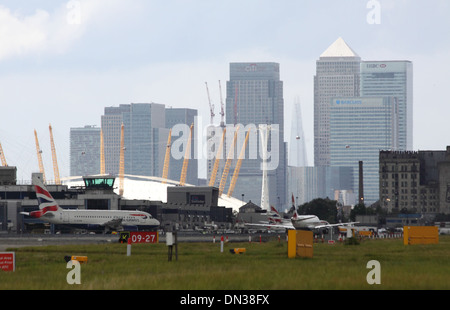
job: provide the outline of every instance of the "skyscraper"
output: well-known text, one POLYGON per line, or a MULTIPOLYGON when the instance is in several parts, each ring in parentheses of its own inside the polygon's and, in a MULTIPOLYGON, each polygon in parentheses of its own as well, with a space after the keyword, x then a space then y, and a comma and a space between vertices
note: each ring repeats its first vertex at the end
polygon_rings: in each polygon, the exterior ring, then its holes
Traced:
POLYGON ((74 128, 70 128, 70 176, 82 176, 100 173, 100 128, 88 125, 87 126, 74 128))
MULTIPOLYGON (((166 128, 170 129, 179 124, 189 126, 194 123, 197 116, 197 110, 186 108, 168 108, 165 110, 166 124, 166 128)), ((191 140, 190 156, 186 179, 186 183, 194 185, 198 185, 198 161, 195 155, 196 147, 196 130, 194 125, 191 140)), ((184 158, 176 159, 171 155, 169 165, 168 178, 175 181, 181 180, 180 179, 184 158)), ((178 133, 172 132, 172 140, 177 138, 173 135, 178 135, 178 133)))
POLYGON ((118 174, 119 168, 121 124, 124 123, 125 169, 125 173, 133 175, 154 176, 161 176, 164 162, 165 147, 169 130, 165 128, 165 107, 163 104, 151 103, 134 103, 127 105, 121 105, 118 107, 109 107, 105 108, 105 115, 102 116, 102 128, 104 137, 106 173, 118 174))
POLYGON ((289 150, 289 154, 288 159, 289 166, 296 167, 303 167, 308 166, 307 154, 306 150, 305 139, 303 128, 303 119, 302 119, 300 103, 296 102, 293 109, 291 117, 292 117, 291 126, 289 150))
MULTIPOLYGON (((268 62, 260 63, 230 63, 230 79, 227 83, 226 108, 226 123, 234 125, 241 124, 243 130, 253 127, 254 131, 259 131, 259 125, 267 124, 271 125, 271 135, 268 142, 271 156, 271 165, 267 172, 270 204, 278 208, 286 204, 286 145, 284 141, 284 112, 283 83, 280 79, 280 68, 278 63, 268 62)), ((241 198, 244 194, 246 200, 250 200, 257 204, 261 204, 262 171, 261 158, 260 133, 254 136, 258 138, 255 144, 249 143, 240 171, 233 197, 241 198), (250 153, 259 155, 250 159, 250 153)), ((237 150, 241 149, 242 143, 237 143, 237 150)))
POLYGON ((396 98, 398 105, 399 120, 398 129, 398 150, 412 150, 413 146, 413 65, 411 61, 402 60, 404 61, 363 61, 361 64, 360 96, 390 96, 396 98))
POLYGON ((330 137, 329 120, 329 110, 331 99, 335 97, 355 97, 359 96, 360 65, 361 59, 346 43, 342 38, 338 38, 326 51, 321 54, 319 60, 316 61, 316 74, 314 78, 314 166, 327 166, 330 164, 329 148, 330 137))
POLYGON ((363 161, 364 203, 371 204, 377 201, 379 197, 379 150, 396 149, 398 141, 397 133, 398 131, 398 124, 397 101, 392 97, 354 97, 352 98, 334 98, 330 104, 330 163, 331 167, 353 167, 353 189, 354 193, 358 192, 359 186, 358 181, 359 171, 358 167, 359 161, 363 161))

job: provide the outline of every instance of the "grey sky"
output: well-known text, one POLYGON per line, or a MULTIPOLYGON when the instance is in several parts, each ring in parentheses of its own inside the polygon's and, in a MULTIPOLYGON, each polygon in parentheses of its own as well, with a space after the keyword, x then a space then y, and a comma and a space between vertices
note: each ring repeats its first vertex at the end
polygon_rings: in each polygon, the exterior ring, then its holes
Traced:
MULTIPOLYGON (((28 180, 32 171, 38 170, 33 130, 37 130, 42 148, 46 174, 53 176, 48 126, 52 124, 61 176, 69 175, 69 128, 87 125, 99 125, 104 106, 115 106, 132 102, 159 102, 168 106, 197 108, 205 126, 209 121, 209 111, 204 81, 207 81, 218 114, 219 97, 217 80, 228 81, 229 62, 238 61, 275 61, 280 63, 281 77, 284 83, 286 141, 288 142, 292 108, 296 98, 300 99, 309 158, 312 159, 313 125, 313 77, 315 73, 315 62, 323 51, 340 36, 365 60, 411 60, 414 65, 414 149, 444 149, 450 142, 446 134, 450 129, 447 89, 449 84, 450 26, 450 2, 446 0, 417 1, 395 0, 380 0, 380 24, 369 24, 367 20, 369 0, 322 0, 318 1, 294 0, 235 0, 223 1, 189 0, 81 0, 77 1, 3 0, 0 6, 0 98, 1 106, 0 139, 9 165, 18 166, 18 180, 28 180)), ((205 167, 200 166, 200 175, 205 176, 205 167)))

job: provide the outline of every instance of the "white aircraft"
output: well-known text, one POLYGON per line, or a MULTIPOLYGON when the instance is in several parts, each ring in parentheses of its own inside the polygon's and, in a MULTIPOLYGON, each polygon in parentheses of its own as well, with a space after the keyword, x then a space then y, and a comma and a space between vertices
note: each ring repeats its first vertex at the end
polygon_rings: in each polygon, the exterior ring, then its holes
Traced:
POLYGON ((69 210, 61 208, 47 190, 41 180, 36 176, 34 176, 32 182, 35 187, 37 197, 39 204, 39 210, 30 212, 20 212, 22 214, 54 224, 68 225, 79 228, 92 229, 100 229, 98 228, 117 230, 149 230, 157 228, 161 223, 147 212, 139 211, 111 210, 69 210))
POLYGON ((254 226, 262 226, 270 228, 280 228, 302 230, 312 230, 331 227, 340 226, 352 225, 359 222, 353 222, 333 224, 328 223, 327 221, 321 220, 315 215, 298 215, 296 210, 291 218, 290 222, 277 224, 252 224, 248 223, 245 225, 254 226))
POLYGON ((270 206, 270 211, 267 212, 268 222, 262 222, 268 225, 279 224, 286 224, 291 222, 289 221, 291 220, 282 218, 281 216, 276 209, 272 206, 270 206))

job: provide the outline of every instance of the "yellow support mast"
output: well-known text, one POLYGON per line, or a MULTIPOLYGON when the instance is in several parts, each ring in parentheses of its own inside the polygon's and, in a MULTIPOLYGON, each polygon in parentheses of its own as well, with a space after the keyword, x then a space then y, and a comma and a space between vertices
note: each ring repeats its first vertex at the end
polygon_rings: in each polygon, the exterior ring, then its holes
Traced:
POLYGON ((243 158, 244 158, 245 154, 246 146, 248 142, 250 132, 250 128, 248 131, 238 159, 233 175, 230 185, 230 187, 227 195, 228 195, 229 198, 232 194, 234 190, 239 173, 243 158))
POLYGON ((226 131, 225 127, 223 130, 221 141, 217 152, 213 169, 211 175, 210 179, 209 186, 214 186, 218 169, 222 152, 226 131))
POLYGON ((55 182, 56 185, 60 185, 61 184, 59 170, 57 162, 57 159, 55 146, 52 132, 52 128, 50 124, 49 125, 49 129, 51 146, 52 154, 53 165, 55 182))
POLYGON ((190 153, 192 134, 194 124, 191 124, 190 129, 190 131, 187 145, 185 153, 184 161, 183 162, 182 171, 180 179, 180 185, 183 186, 185 185, 186 178, 187 174, 187 170, 190 157, 190 153))
POLYGON ((0 159, 1 157, 2 166, 8 166, 7 163, 2 147, 1 142, 0 144, 0 159))
POLYGON ((120 156, 119 179, 119 195, 122 196, 124 192, 124 153, 125 149, 124 144, 124 124, 122 123, 121 127, 121 131, 120 150, 120 156))
POLYGON ((231 144, 230 148, 225 165, 222 176, 221 181, 219 187, 219 197, 222 195, 226 182, 230 167, 232 158, 233 158, 234 150, 236 142, 238 130, 239 130, 239 125, 236 129, 234 136, 232 146, 231 144))
POLYGON ((171 129, 170 128, 169 133, 166 148, 164 164, 162 178, 163 179, 162 183, 165 184, 167 180, 168 176, 169 165, 170 161, 171 140, 171 129))
POLYGON ((35 129, 34 131, 36 148, 37 152, 37 156, 38 160, 40 173, 42 173, 43 177, 43 181, 45 184, 46 180, 45 173, 42 158, 42 151, 40 148, 37 133, 35 129))

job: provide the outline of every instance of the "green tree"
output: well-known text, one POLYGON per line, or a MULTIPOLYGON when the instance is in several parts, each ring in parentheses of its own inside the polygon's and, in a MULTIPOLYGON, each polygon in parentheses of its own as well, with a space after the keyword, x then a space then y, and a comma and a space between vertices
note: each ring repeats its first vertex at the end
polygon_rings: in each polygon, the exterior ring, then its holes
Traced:
POLYGON ((337 218, 337 214, 336 201, 328 198, 322 199, 323 198, 318 198, 304 204, 299 207, 299 214, 304 215, 314 215, 318 216, 321 220, 325 220, 331 223, 336 223, 337 218))
POLYGON ((359 215, 364 215, 368 214, 368 211, 366 207, 363 203, 358 203, 360 204, 355 205, 351 211, 350 214, 350 220, 352 221, 356 221, 356 216, 359 215))

